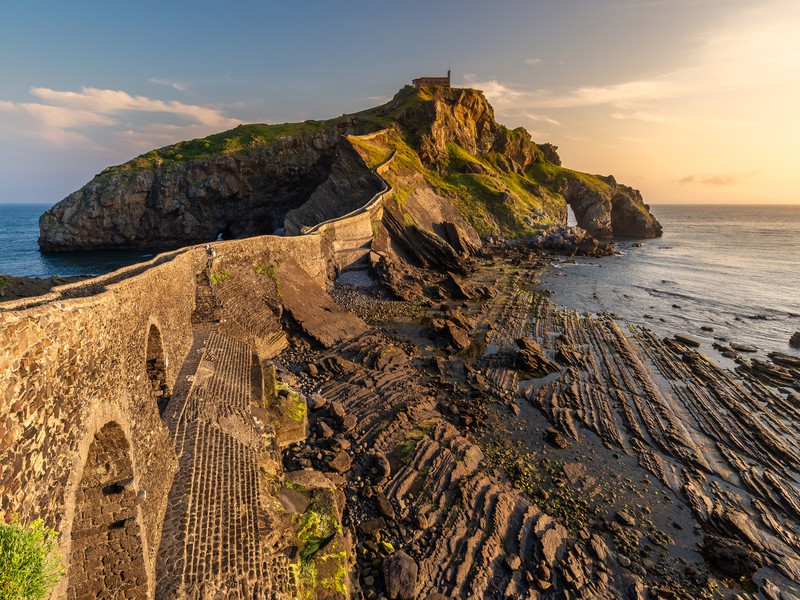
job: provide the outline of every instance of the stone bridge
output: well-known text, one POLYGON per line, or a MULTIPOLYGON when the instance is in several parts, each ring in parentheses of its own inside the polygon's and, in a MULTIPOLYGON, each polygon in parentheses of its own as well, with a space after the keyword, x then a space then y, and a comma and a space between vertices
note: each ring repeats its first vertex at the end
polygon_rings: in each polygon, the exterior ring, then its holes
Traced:
POLYGON ((269 549, 257 539, 269 522, 258 500, 268 466, 276 463, 275 429, 263 413, 261 423, 251 415, 265 393, 256 384, 261 363, 285 346, 279 307, 270 312, 263 305, 271 287, 282 286, 285 310, 291 310, 291 298, 310 294, 288 285, 299 280, 323 297, 336 273, 357 263, 369 252, 373 220, 380 218, 380 200, 391 191, 387 185, 366 207, 295 237, 266 236, 185 248, 89 281, 62 286, 45 296, 0 303, 0 519, 18 515, 26 522, 40 517, 58 531, 64 574, 53 594, 53 598, 271 597, 293 594, 285 566, 269 563, 269 549), (228 541, 241 556, 221 556, 228 541))

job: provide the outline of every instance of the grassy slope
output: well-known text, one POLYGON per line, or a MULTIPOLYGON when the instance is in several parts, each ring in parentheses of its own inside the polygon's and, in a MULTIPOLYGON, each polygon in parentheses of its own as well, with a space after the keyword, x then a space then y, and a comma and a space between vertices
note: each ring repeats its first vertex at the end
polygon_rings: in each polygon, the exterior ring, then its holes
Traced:
POLYGON ((391 151, 397 151, 387 175, 395 190, 395 198, 400 208, 413 189, 415 175, 420 176, 440 195, 450 200, 459 212, 475 229, 482 236, 498 234, 513 237, 528 237, 538 229, 552 225, 563 204, 563 199, 532 179, 503 169, 501 157, 490 155, 475 157, 456 144, 448 145, 448 157, 440 173, 425 167, 412 147, 394 131, 378 141, 351 136, 350 140, 371 167, 382 163, 391 151), (537 211, 545 211, 548 215, 537 217, 538 226, 533 228, 523 218, 537 211), (481 173, 463 172, 467 162, 478 163, 481 173))

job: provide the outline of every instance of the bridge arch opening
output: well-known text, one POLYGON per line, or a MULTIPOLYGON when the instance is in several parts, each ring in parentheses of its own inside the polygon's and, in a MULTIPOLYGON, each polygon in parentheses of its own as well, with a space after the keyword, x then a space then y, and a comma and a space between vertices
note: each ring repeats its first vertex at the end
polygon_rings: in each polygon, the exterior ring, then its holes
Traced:
POLYGON ((138 498, 134 483, 134 475, 129 443, 121 426, 115 422, 110 422, 97 432, 92 441, 75 498, 75 514, 71 532, 71 547, 68 574, 68 600, 79 600, 93 598, 124 598, 132 600, 147 599, 148 585, 141 529, 137 517, 138 498))
POLYGON ((171 393, 167 384, 166 360, 160 331, 155 324, 151 324, 148 332, 145 355, 146 355, 146 369, 151 389, 151 392, 158 405, 159 415, 163 417, 171 397, 171 393))

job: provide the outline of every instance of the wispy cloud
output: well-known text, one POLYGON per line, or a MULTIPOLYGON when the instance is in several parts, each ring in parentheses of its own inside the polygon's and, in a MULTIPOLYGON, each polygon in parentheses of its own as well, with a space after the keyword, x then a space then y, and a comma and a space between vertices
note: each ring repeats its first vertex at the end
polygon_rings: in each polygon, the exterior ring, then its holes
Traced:
POLYGON ((169 80, 156 77, 152 77, 148 81, 155 84, 169 87, 178 91, 182 91, 183 92, 189 90, 189 85, 185 83, 174 81, 169 80))
POLYGON ((683 122, 683 118, 677 117, 645 111, 636 111, 627 113, 620 112, 612 113, 611 118, 618 120, 635 120, 649 123, 666 124, 679 124, 683 122))
MULTIPOLYGON (((730 93, 762 86, 779 86, 800 81, 800 48, 796 33, 800 27, 800 4, 793 0, 774 0, 731 13, 727 20, 694 40, 697 47, 692 63, 663 68, 649 77, 551 90, 529 88, 517 82, 502 81, 494 78, 482 79, 474 75, 465 76, 470 85, 484 91, 489 100, 506 110, 529 111, 607 106, 630 118, 652 122, 666 122, 646 107, 667 100, 730 93)), ((538 59, 526 59, 529 64, 535 63, 538 59)))
POLYGON ((13 118, 0 120, 0 131, 14 137, 36 137, 54 145, 91 141, 102 146, 115 136, 124 137, 134 126, 144 140, 160 141, 167 139, 174 141, 233 127, 240 122, 225 115, 220 109, 174 101, 166 101, 130 94, 124 91, 84 87, 77 91, 65 91, 44 87, 32 87, 29 93, 38 101, 22 102, 0 101, 0 114, 13 114, 13 118))
POLYGON ((556 126, 560 126, 561 124, 559 121, 547 115, 527 112, 525 115, 528 119, 532 121, 543 122, 552 125, 556 126))
POLYGON ((487 97, 497 103, 512 100, 523 100, 526 95, 524 91, 515 89, 510 85, 502 83, 495 79, 485 80, 478 80, 475 75, 467 73, 463 76, 465 81, 468 86, 483 91, 487 97))
POLYGON ((533 66, 539 65, 543 63, 544 61, 542 58, 534 57, 530 58, 527 58, 525 61, 526 64, 533 66))
POLYGON ((678 183, 683 185, 690 184, 699 184, 715 186, 730 186, 744 183, 755 175, 755 171, 738 175, 727 175, 723 174, 713 175, 696 175, 698 174, 687 175, 679 179, 678 183))
POLYGON ((220 110, 176 101, 165 101, 153 99, 143 96, 134 96, 123 91, 83 87, 80 92, 60 91, 42 87, 34 87, 29 91, 32 95, 57 106, 78 111, 87 110, 104 115, 117 115, 127 112, 165 113, 186 119, 190 122, 202 125, 225 127, 238 123, 235 119, 228 118, 220 110))

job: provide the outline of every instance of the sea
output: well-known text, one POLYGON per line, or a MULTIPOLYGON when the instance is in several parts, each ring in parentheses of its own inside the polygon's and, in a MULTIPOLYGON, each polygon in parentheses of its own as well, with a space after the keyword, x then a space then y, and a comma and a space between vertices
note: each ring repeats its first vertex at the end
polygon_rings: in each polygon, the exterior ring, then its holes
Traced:
POLYGON ((722 360, 712 347, 713 343, 736 343, 756 347, 761 355, 773 351, 800 356, 800 352, 789 347, 789 338, 800 329, 800 206, 730 205, 652 205, 651 210, 664 227, 663 237, 647 240, 627 240, 618 244, 619 255, 601 258, 558 259, 542 278, 541 287, 552 292, 551 299, 556 305, 581 312, 614 314, 622 321, 648 327, 664 337, 682 333, 700 341, 703 352, 722 360))
POLYGON ((90 275, 95 276, 107 273, 125 266, 149 260, 154 256, 154 252, 140 250, 75 252, 61 253, 40 253, 38 246, 39 229, 38 222, 39 216, 52 206, 52 204, 0 204, 0 274, 24 277, 38 277, 90 275))
MULTIPOLYGON (((651 210, 664 227, 663 237, 649 240, 628 240, 618 243, 619 255, 601 258, 557 259, 543 276, 540 287, 551 292, 551 300, 561 307, 594 314, 610 313, 625 321, 649 327, 661 335, 685 334, 697 338, 704 350, 713 355, 712 342, 734 342, 756 347, 762 353, 777 351, 800 356, 800 352, 789 347, 789 337, 800 329, 800 206, 730 205, 652 205, 651 210)), ((154 253, 140 250, 66 253, 40 253, 38 249, 38 217, 50 206, 45 204, 0 204, 0 274, 35 277, 97 275, 152 258, 154 253)))

